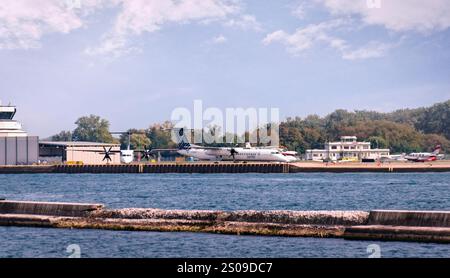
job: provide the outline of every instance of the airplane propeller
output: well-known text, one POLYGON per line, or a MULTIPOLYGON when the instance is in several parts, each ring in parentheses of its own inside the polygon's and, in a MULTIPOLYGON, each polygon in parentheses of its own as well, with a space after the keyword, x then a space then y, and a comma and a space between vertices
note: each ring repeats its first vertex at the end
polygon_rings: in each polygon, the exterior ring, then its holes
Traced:
POLYGON ((104 151, 102 154, 104 154, 104 157, 102 161, 103 161, 107 160, 105 161, 110 162, 112 161, 111 154, 112 147, 109 148, 109 150, 106 150, 106 147, 103 147, 104 151))
POLYGON ((147 159, 145 160, 149 161, 151 157, 154 157, 154 153, 153 155, 152 150, 151 148, 148 148, 148 146, 144 146, 144 150, 142 152, 141 150, 142 156, 142 160, 147 159))
POLYGON ((235 155, 239 153, 233 148, 230 149, 230 154, 233 158, 234 161, 235 159, 235 155))

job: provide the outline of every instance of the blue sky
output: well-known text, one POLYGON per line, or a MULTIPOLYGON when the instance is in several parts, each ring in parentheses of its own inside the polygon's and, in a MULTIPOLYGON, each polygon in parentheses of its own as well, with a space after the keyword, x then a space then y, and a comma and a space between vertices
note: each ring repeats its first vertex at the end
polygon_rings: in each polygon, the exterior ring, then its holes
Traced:
POLYGON ((18 105, 18 118, 30 133, 45 137, 63 130, 73 129, 75 120, 82 115, 97 114, 110 120, 113 130, 123 130, 130 127, 141 128, 169 119, 173 109, 177 107, 192 108, 194 99, 202 99, 205 107, 278 107, 282 117, 315 114, 324 115, 336 109, 389 111, 400 108, 425 106, 450 99, 450 4, 445 0, 420 1, 416 0, 384 0, 358 1, 342 0, 284 1, 195 0, 62 0, 1 0, 0 5, 0 100, 18 105))

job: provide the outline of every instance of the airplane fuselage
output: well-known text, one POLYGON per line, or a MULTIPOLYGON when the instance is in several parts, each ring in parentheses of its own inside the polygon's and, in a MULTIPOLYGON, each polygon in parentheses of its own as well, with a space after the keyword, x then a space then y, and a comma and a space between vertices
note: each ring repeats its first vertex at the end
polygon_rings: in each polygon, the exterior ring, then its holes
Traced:
POLYGON ((133 162, 134 158, 134 152, 135 151, 127 149, 129 150, 121 150, 121 162, 125 164, 129 164, 133 162))
POLYGON ((437 159, 437 155, 433 153, 412 153, 404 157, 409 161, 417 162, 436 161, 437 159))
POLYGON ((178 150, 178 153, 184 156, 193 157, 199 160, 222 161, 257 161, 280 162, 291 162, 297 159, 293 157, 286 156, 276 150, 269 149, 245 148, 233 148, 236 152, 235 156, 230 155, 231 148, 224 148, 211 150, 211 149, 194 148, 188 149, 178 150))

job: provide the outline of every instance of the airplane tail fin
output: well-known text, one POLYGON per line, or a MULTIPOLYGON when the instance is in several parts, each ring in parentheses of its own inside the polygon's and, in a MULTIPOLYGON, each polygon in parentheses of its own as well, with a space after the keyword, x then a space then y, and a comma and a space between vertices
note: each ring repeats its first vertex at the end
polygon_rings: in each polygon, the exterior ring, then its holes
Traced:
POLYGON ((440 153, 441 149, 441 145, 436 145, 435 150, 434 148, 433 154, 438 155, 440 153))
POLYGON ((191 146, 189 142, 180 142, 178 145, 178 149, 181 150, 186 150, 191 148, 191 146))
POLYGON ((191 147, 191 143, 190 145, 189 140, 187 137, 185 133, 185 129, 183 128, 179 128, 181 129, 176 129, 172 130, 172 138, 176 137, 175 138, 178 143, 178 149, 180 150, 184 150, 192 148, 191 147))

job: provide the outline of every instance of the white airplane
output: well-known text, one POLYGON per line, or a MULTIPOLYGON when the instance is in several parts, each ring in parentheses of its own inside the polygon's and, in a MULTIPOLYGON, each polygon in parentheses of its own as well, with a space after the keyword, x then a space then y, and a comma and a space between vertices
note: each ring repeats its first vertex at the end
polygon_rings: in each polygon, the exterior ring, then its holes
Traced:
POLYGON ((408 161, 419 162, 424 162, 435 161, 442 157, 444 157, 439 154, 441 150, 441 146, 439 145, 437 145, 432 153, 424 152, 426 153, 411 153, 405 156, 405 160, 406 158, 408 161))
POLYGON ((383 162, 402 162, 409 161, 405 158, 406 154, 404 153, 402 154, 397 154, 393 155, 381 156, 380 159, 383 162))
POLYGON ((184 130, 180 129, 178 133, 181 138, 177 151, 180 154, 184 156, 191 157, 201 160, 220 161, 252 161, 285 162, 292 162, 297 160, 296 156, 289 155, 285 155, 277 148, 253 148, 247 142, 246 147, 205 147, 192 144, 189 143, 184 134, 184 130))
MULTIPOLYGON (((134 151, 129 149, 125 150, 120 150, 120 159, 121 163, 128 164, 132 163, 134 159, 134 151)), ((104 157, 102 161, 107 161, 105 162, 110 163, 112 160, 111 155, 115 153, 119 153, 119 151, 113 151, 111 146, 107 151, 106 147, 103 147, 103 152, 100 152, 100 154, 104 155, 104 157)))
MULTIPOLYGON (((298 152, 294 151, 289 151, 286 147, 270 146, 265 146, 263 147, 257 147, 260 149, 276 149, 280 151, 283 155, 290 157, 295 161, 300 160, 298 156, 298 152)), ((251 148, 251 147, 250 143, 246 143, 246 148, 251 148)))
POLYGON ((279 150, 275 149, 244 148, 240 147, 204 147, 187 143, 181 143, 177 152, 183 156, 192 157, 200 160, 221 161, 257 161, 280 162, 292 162, 297 160, 295 157, 283 155, 279 150))
POLYGON ((300 161, 300 159, 298 155, 298 152, 294 151, 290 151, 282 149, 280 149, 281 154, 285 156, 289 161, 290 162, 295 162, 300 161))
MULTIPOLYGON (((120 150, 120 157, 121 163, 128 164, 132 163, 134 159, 134 150, 131 150, 130 146, 131 142, 131 136, 132 132, 128 131, 126 132, 109 132, 112 134, 118 134, 122 135, 123 134, 127 134, 128 136, 128 144, 127 149, 123 150, 120 150)), ((105 149, 105 153, 106 155, 106 151, 105 149)))
POLYGON ((129 164, 133 162, 134 158, 134 151, 129 149, 125 150, 121 150, 121 162, 125 164, 129 164))

